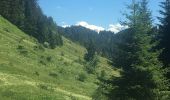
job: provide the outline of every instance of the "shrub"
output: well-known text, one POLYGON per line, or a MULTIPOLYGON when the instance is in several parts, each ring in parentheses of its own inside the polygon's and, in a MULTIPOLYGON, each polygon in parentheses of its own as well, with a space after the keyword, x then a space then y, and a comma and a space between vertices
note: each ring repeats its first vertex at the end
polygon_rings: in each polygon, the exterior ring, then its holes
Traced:
POLYGON ((39 44, 38 49, 39 47, 39 50, 45 51, 45 49, 43 45, 39 44))
POLYGON ((24 46, 18 45, 17 49, 20 50, 24 49, 24 46))
POLYGON ((21 38, 20 38, 18 42, 20 43, 26 38, 23 37, 21 38))
POLYGON ((48 42, 44 42, 44 44, 43 44, 45 48, 50 48, 50 46, 48 42))
POLYGON ((73 61, 80 64, 84 64, 84 62, 81 58, 80 56, 78 59, 77 59, 73 61))
POLYGON ((27 50, 23 50, 21 51, 20 52, 20 53, 26 56, 28 53, 28 51, 27 50))
POLYGON ((61 52, 61 56, 64 56, 64 52, 61 52))
POLYGON ((102 81, 106 79, 106 75, 107 75, 105 70, 104 71, 103 69, 98 77, 99 80, 102 81))
POLYGON ((78 53, 78 50, 75 50, 75 53, 78 53))
POLYGON ((39 72, 38 74, 37 70, 34 74, 37 76, 39 76, 39 72))
POLYGON ((45 58, 42 54, 42 56, 40 56, 40 59, 44 59, 45 58))
POLYGON ((38 46, 35 46, 33 47, 36 52, 38 50, 38 46))
POLYGON ((13 66, 13 63, 11 62, 8 63, 9 66, 13 66))
POLYGON ((77 98, 71 95, 70 96, 71 100, 79 100, 77 98))
POLYGON ((7 32, 10 32, 10 30, 6 28, 2 29, 7 32))
POLYGON ((66 72, 62 67, 59 71, 59 73, 64 74, 66 74, 66 72))
POLYGON ((102 87, 105 87, 102 85, 100 85, 96 90, 92 96, 92 100, 111 100, 109 99, 108 99, 107 95, 106 95, 108 90, 102 87))
POLYGON ((59 60, 59 61, 63 61, 65 59, 61 57, 59 60))
POLYGON ((39 61, 39 63, 43 64, 41 65, 46 65, 46 63, 42 60, 39 61))
POLYGON ((54 78, 57 78, 58 76, 58 74, 53 72, 50 72, 49 75, 50 76, 54 78))
POLYGON ((98 59, 95 55, 94 59, 93 59, 90 61, 85 63, 85 66, 84 64, 86 71, 90 74, 94 74, 98 66, 97 63, 98 65, 98 59))
POLYGON ((28 52, 24 47, 24 46, 19 45, 17 48, 17 49, 20 53, 21 54, 25 56, 29 53, 28 52))
POLYGON ((51 85, 43 84, 39 84, 38 87, 44 90, 50 91, 54 91, 53 87, 51 85))
POLYGON ((34 46, 34 50, 39 51, 37 50, 44 51, 45 51, 45 47, 44 49, 43 45, 39 44, 38 46, 34 46))
POLYGON ((70 65, 70 63, 66 61, 64 63, 65 67, 66 66, 70 65))
POLYGON ((70 44, 73 44, 71 43, 73 42, 69 41, 70 44))
POLYGON ((52 57, 50 56, 49 56, 45 59, 49 62, 53 61, 52 60, 52 57))
POLYGON ((87 75, 84 73, 80 73, 78 76, 78 80, 82 82, 83 82, 87 79, 87 75))

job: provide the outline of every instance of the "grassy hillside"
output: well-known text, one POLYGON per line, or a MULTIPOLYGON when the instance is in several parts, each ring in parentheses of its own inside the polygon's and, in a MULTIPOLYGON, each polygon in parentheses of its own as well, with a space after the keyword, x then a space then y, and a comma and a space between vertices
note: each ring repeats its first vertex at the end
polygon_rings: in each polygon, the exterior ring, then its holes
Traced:
POLYGON ((107 59, 99 57, 100 58, 99 67, 96 74, 87 74, 84 69, 83 62, 83 56, 86 51, 83 47, 70 41, 63 37, 64 42, 64 46, 54 49, 47 49, 40 45, 34 38, 30 37, 21 31, 15 26, 11 24, 6 20, 0 16, 0 98, 3 100, 90 100, 93 93, 97 87, 96 81, 98 83, 97 77, 103 69, 110 75, 118 75, 118 72, 113 70, 107 63, 107 59), (88 77, 84 82, 80 81, 79 78, 82 73, 88 77))

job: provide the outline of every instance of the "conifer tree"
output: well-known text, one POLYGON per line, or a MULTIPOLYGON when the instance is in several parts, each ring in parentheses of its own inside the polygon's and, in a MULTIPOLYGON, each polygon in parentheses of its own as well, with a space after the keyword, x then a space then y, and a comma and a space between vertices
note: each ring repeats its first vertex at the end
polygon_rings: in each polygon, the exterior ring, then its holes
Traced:
POLYGON ((84 56, 84 58, 87 62, 93 60, 93 59, 95 55, 95 51, 94 42, 93 44, 92 40, 88 43, 87 48, 87 52, 84 56))
MULTIPOLYGON (((160 59, 163 63, 165 68, 170 68, 170 0, 163 0, 165 1, 161 3, 161 7, 164 9, 160 11, 160 15, 161 14, 164 16, 161 18, 159 17, 161 24, 158 26, 160 26, 159 28, 160 32, 159 30, 160 35, 159 33, 160 38, 160 42, 159 46, 161 50, 162 48, 162 53, 160 55, 160 59)), ((170 73, 167 74, 167 75, 170 80, 170 73)))
POLYGON ((147 4, 148 4, 147 0, 141 0, 141 2, 137 2, 133 0, 132 4, 128 7, 130 11, 130 15, 126 15, 127 20, 124 24, 128 25, 131 31, 130 35, 125 41, 127 42, 122 43, 119 47, 124 55, 123 61, 121 57, 120 61, 121 59, 122 63, 117 67, 121 67, 123 70, 121 73, 121 77, 117 77, 115 78, 111 81, 112 87, 112 89, 109 94, 110 98, 116 100, 167 100, 169 95, 168 92, 168 82, 164 75, 165 75, 165 71, 163 70, 162 65, 158 60, 157 58, 159 54, 156 52, 152 52, 152 48, 154 44, 151 44, 152 37, 148 34, 151 31, 152 27, 152 23, 150 10, 148 8, 147 4))

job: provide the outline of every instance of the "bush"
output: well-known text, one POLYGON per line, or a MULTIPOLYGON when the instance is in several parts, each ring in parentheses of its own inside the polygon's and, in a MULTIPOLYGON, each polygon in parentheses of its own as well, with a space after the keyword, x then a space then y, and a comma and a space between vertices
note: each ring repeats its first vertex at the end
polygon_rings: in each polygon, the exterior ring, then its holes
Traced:
POLYGON ((37 70, 34 74, 37 76, 39 76, 39 72, 38 74, 37 70))
POLYGON ((61 57, 59 60, 59 61, 63 61, 65 59, 61 57))
POLYGON ((105 70, 102 70, 99 76, 98 77, 99 80, 101 81, 105 80, 107 75, 105 70))
POLYGON ((54 78, 57 78, 58 76, 58 74, 53 72, 50 72, 49 75, 50 76, 54 78))
POLYGON ((64 52, 61 52, 61 56, 64 56, 64 52))
POLYGON ((46 63, 42 60, 39 61, 39 63, 43 64, 41 65, 46 65, 46 63))
POLYGON ((43 45, 39 44, 38 46, 39 50, 45 51, 45 49, 43 45))
POLYGON ((50 48, 50 46, 48 42, 44 42, 44 44, 43 44, 45 48, 50 48))
POLYGON ((78 59, 77 59, 73 61, 80 64, 84 64, 84 62, 81 58, 80 56, 78 59))
POLYGON ((27 54, 28 56, 28 51, 27 50, 24 50, 20 51, 20 53, 26 56, 27 54))
POLYGON ((70 65, 70 63, 66 61, 64 63, 65 67, 66 66, 70 65))
POLYGON ((78 50, 75 50, 75 53, 78 53, 78 50))
POLYGON ((71 100, 79 100, 77 98, 71 95, 70 96, 71 100))
POLYGON ((40 56, 40 59, 44 59, 45 58, 42 54, 42 56, 40 56))
POLYGON ((73 44, 71 43, 73 42, 69 41, 70 44, 73 44))
POLYGON ((65 69, 61 68, 59 71, 59 73, 64 74, 68 73, 67 72, 65 69))
POLYGON ((28 55, 28 51, 24 48, 24 46, 19 45, 17 48, 17 49, 20 53, 21 54, 25 56, 28 55))
POLYGON ((92 96, 92 100, 111 100, 109 99, 108 99, 107 95, 105 94, 107 94, 107 90, 106 89, 102 87, 102 85, 98 87, 92 96))
POLYGON ((18 45, 17 49, 20 50, 24 49, 24 46, 18 45))
POLYGON ((87 79, 87 75, 84 73, 80 73, 78 77, 78 80, 82 82, 83 82, 87 79))
POLYGON ((52 57, 50 56, 49 56, 45 59, 49 62, 53 61, 52 60, 52 57))
POLYGON ((54 91, 53 87, 49 85, 45 84, 39 84, 38 87, 44 90, 50 91, 54 91))
POLYGON ((34 50, 39 51, 40 50, 41 51, 45 51, 45 47, 44 49, 43 45, 39 44, 38 46, 34 46, 34 50))
POLYGON ((21 38, 20 38, 18 42, 20 43, 24 41, 22 40, 26 39, 23 37, 21 38))
POLYGON ((86 71, 90 74, 94 74, 98 66, 97 64, 98 62, 98 58, 96 56, 94 59, 90 61, 85 63, 85 67, 86 71))
POLYGON ((2 29, 7 32, 10 32, 10 30, 6 28, 2 29))

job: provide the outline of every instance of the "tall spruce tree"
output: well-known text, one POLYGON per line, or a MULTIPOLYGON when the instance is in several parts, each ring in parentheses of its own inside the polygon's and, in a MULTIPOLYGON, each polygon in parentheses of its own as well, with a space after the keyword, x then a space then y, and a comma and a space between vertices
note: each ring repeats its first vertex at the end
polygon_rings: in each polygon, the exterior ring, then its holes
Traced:
POLYGON ((87 43, 87 52, 84 56, 84 58, 87 62, 93 60, 94 56, 95 56, 95 52, 96 52, 94 44, 92 40, 91 39, 89 43, 87 43))
MULTIPOLYGON (((161 18, 159 18, 161 23, 159 28, 160 30, 159 34, 160 38, 160 44, 159 46, 161 50, 162 48, 162 53, 160 55, 160 59, 163 63, 165 68, 170 68, 170 0, 163 0, 165 1, 161 3, 161 7, 164 9, 160 11, 160 15, 161 14, 164 16, 161 18)), ((170 73, 168 73, 167 76, 170 80, 170 73)))
MULTIPOLYGON (((152 27, 151 14, 149 9, 148 8, 147 4, 148 4, 147 0, 142 0, 139 2, 135 2, 137 1, 133 0, 132 4, 127 8, 130 10, 130 14, 126 14, 127 21, 125 24, 129 26, 131 32, 124 42, 117 46, 120 48, 124 56, 122 60, 122 56, 120 59, 122 64, 115 64, 118 65, 124 70, 121 73, 121 77, 117 77, 112 80, 111 82, 112 86, 112 88, 109 94, 111 100, 145 100, 167 100, 169 96, 168 92, 168 84, 167 80, 164 75, 165 75, 165 71, 162 69, 162 65, 158 60, 157 58, 159 54, 156 52, 152 52, 152 48, 154 44, 151 44, 152 37, 147 33, 151 32, 152 27)), ((118 59, 119 61, 119 58, 115 58, 118 59)))

